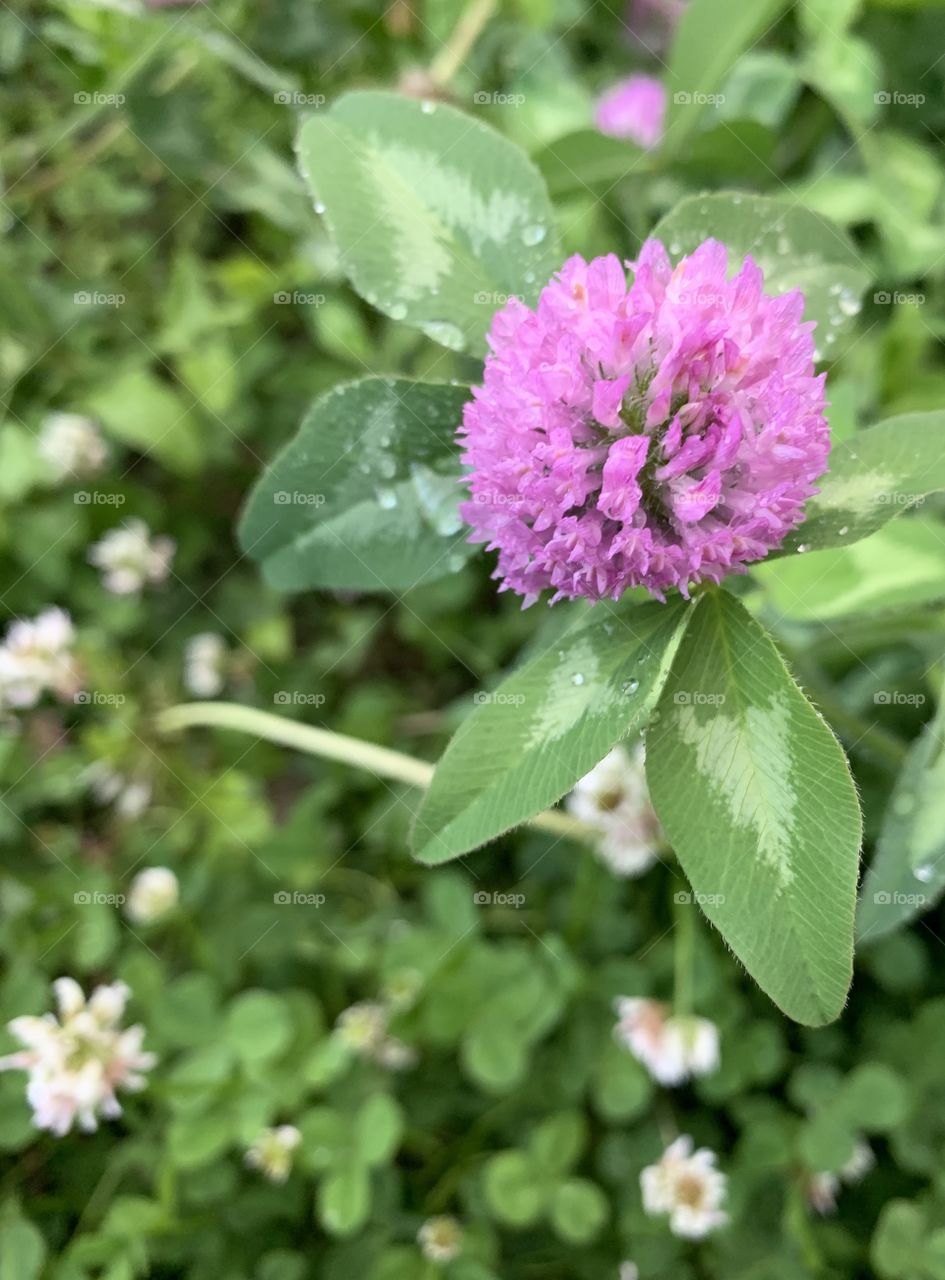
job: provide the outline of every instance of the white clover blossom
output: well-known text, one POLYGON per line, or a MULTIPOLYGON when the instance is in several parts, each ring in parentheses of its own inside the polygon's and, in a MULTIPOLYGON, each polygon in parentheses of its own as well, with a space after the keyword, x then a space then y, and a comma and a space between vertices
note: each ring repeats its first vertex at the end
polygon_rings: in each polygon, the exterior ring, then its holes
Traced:
POLYGON ((439 1215, 427 1219, 419 1229, 417 1239, 424 1257, 431 1262, 444 1263, 454 1260, 462 1250, 463 1228, 456 1218, 449 1215, 439 1215))
POLYGON ((643 1169, 640 1179, 644 1211, 650 1215, 668 1215, 670 1228, 676 1236, 693 1239, 701 1238, 727 1223, 727 1215, 720 1209, 726 1195, 727 1177, 717 1169, 715 1153, 705 1148, 694 1151, 691 1137, 683 1135, 670 1145, 656 1164, 643 1169))
POLYGON ((72 648, 75 633, 70 615, 60 608, 50 606, 33 619, 19 619, 10 624, 0 648, 0 704, 19 709, 34 707, 44 692, 49 691, 61 698, 71 697, 77 691, 78 679, 72 648))
POLYGON ((53 983, 59 1014, 17 1017, 8 1024, 9 1031, 25 1048, 0 1060, 0 1070, 22 1070, 28 1073, 27 1096, 36 1126, 60 1137, 69 1132, 75 1122, 81 1130, 94 1131, 100 1118, 113 1119, 123 1111, 115 1093, 120 1089, 135 1092, 145 1087, 145 1073, 157 1062, 154 1054, 142 1051, 144 1028, 139 1024, 123 1030, 119 1025, 130 990, 123 982, 96 987, 88 1001, 76 980, 64 976, 53 983))
POLYGON ((639 1271, 637 1265, 633 1262, 629 1260, 624 1260, 619 1267, 618 1280, 639 1280, 639 1271))
POLYGON ((88 550, 88 561, 102 571, 104 584, 107 590, 115 594, 133 594, 139 592, 145 585, 162 583, 168 576, 176 545, 173 539, 165 536, 151 537, 149 528, 142 519, 130 519, 123 525, 110 530, 88 550))
POLYGON ((654 1079, 666 1086, 680 1085, 693 1077, 704 1076, 718 1069, 720 1057, 720 1041, 718 1029, 710 1020, 686 1015, 671 1015, 667 1004, 644 998, 618 997, 613 1004, 618 1020, 614 1030, 615 1035, 646 1068, 654 1079))
POLYGON ((191 637, 186 646, 184 664, 184 683, 189 692, 198 697, 204 698, 215 697, 222 691, 225 681, 224 667, 226 656, 225 642, 219 634, 212 632, 204 632, 191 637))
POLYGON ((109 450, 94 419, 81 415, 67 412, 55 412, 45 417, 40 430, 38 444, 39 455, 49 466, 54 479, 59 480, 69 475, 80 476, 94 474, 102 470, 108 460, 109 450))
POLYGON ((596 853, 615 875, 626 877, 640 876, 655 863, 661 836, 661 828, 650 800, 645 778, 642 744, 631 754, 623 745, 618 745, 576 784, 567 801, 568 810, 596 833, 596 853))
POLYGON ((292 1168, 294 1153, 301 1140, 301 1133, 295 1126, 285 1125, 276 1127, 263 1129, 245 1154, 244 1161, 247 1166, 258 1170, 272 1182, 283 1183, 287 1180, 292 1168))
POLYGON ((156 922, 174 909, 179 901, 179 884, 176 876, 170 869, 163 867, 152 867, 144 870, 135 877, 130 887, 125 908, 126 915, 135 923, 146 924, 156 922))

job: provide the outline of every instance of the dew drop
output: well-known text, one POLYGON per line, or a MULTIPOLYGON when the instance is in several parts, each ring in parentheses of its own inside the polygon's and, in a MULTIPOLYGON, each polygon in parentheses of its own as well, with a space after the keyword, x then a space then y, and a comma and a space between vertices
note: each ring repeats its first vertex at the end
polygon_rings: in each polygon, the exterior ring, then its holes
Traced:
POLYGON ((407 309, 405 304, 398 302, 391 305, 389 309, 389 314, 392 319, 397 320, 403 320, 407 314, 407 309))
POLYGON ((682 252, 682 245, 678 240, 674 240, 669 245, 669 250, 672 255, 676 255, 682 252))
POLYGON ((839 536, 845 536, 849 531, 849 526, 843 525, 845 526, 840 527, 838 531, 839 536))
POLYGON ((851 317, 857 315, 860 311, 862 305, 860 299, 851 293, 848 292, 841 294, 838 305, 840 310, 845 316, 851 317))
POLYGON ((424 100, 421 104, 421 111, 425 114, 432 114, 435 110, 435 104, 428 100, 424 100))
POLYGON ((571 677, 571 683, 576 686, 580 686, 584 684, 585 677, 582 673, 578 672, 571 677))
POLYGON ((933 865, 929 864, 924 864, 914 869, 914 873, 915 878, 924 883, 928 883, 933 880, 936 873, 933 865))
POLYGON ((386 510, 394 509, 398 503, 397 495, 393 490, 384 488, 376 490, 376 496, 379 506, 386 510))
POLYGON ((632 679, 623 683, 622 688, 623 693, 630 695, 634 694, 639 689, 639 681, 635 679, 632 679))
POLYGON ((521 238, 524 244, 528 246, 534 246, 539 244, 545 239, 547 232, 547 227, 537 223, 526 226, 521 233, 521 238))
POLYGON ((810 550, 809 544, 800 544, 797 548, 798 554, 802 554, 810 550))
POLYGON ((320 201, 316 201, 314 205, 314 210, 317 214, 321 215, 325 213, 326 209, 326 205, 320 201))

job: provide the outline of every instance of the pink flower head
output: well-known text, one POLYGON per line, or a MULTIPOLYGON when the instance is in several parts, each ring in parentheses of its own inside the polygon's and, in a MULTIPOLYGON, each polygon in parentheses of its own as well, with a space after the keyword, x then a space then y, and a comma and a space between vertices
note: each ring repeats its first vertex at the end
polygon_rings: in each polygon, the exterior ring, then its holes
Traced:
POLYGON ((595 113, 595 123, 601 132, 618 138, 629 139, 645 149, 655 148, 662 139, 666 109, 666 90, 661 81, 651 76, 638 74, 618 82, 598 101, 595 113))
POLYGON ((494 316, 482 386, 474 388, 460 428, 471 499, 460 508, 476 540, 499 552, 496 577, 531 603, 547 588, 560 597, 618 598, 626 589, 642 585, 660 599, 674 586, 687 596, 691 584, 720 579, 769 554, 798 523, 827 461, 830 434, 824 414, 824 375, 814 375, 813 323, 801 321, 804 299, 798 290, 776 297, 763 293, 763 274, 750 257, 730 280, 725 245, 709 239, 673 268, 661 242, 644 243, 629 287, 624 269, 614 254, 588 262, 574 255, 543 290, 535 311, 513 298, 494 316))

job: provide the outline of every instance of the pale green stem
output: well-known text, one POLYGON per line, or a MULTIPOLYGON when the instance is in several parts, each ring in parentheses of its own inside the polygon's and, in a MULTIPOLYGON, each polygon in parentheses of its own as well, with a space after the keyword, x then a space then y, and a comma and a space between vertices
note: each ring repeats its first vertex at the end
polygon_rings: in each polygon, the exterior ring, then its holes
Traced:
MULTIPOLYGON (((214 727, 252 734, 259 738, 368 771, 379 777, 389 778, 420 788, 429 787, 435 766, 396 751, 352 737, 287 719, 266 711, 237 704, 220 702, 195 702, 171 707, 158 715, 157 724, 159 731, 167 735, 193 726, 214 727)), ((587 826, 562 811, 546 810, 530 820, 528 825, 560 835, 587 840, 592 835, 587 826)))
POLYGON ((471 0, 458 21, 449 39, 443 46, 431 64, 429 70, 430 79, 442 90, 448 85, 459 68, 465 61, 476 41, 497 7, 496 0, 471 0))
POLYGON ((678 1016, 690 1016, 693 1011, 693 988, 695 955, 696 905, 691 901, 676 901, 674 905, 675 927, 674 934, 674 1013, 678 1016))

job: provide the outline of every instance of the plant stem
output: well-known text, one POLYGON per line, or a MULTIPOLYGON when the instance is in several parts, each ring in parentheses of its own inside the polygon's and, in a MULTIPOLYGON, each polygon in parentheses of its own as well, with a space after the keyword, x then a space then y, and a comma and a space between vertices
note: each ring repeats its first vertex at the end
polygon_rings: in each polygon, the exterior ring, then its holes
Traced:
POLYGON ((439 89, 446 88, 459 68, 464 62, 482 31, 496 9, 496 0, 470 0, 450 36, 430 65, 429 72, 430 78, 439 89))
POLYGON ((674 937, 674 1014, 678 1016, 690 1016, 693 1010, 693 987, 695 956, 696 907, 694 902, 674 901, 674 920, 675 924, 674 937))
MULTIPOLYGON (((195 702, 173 706, 157 716, 157 728, 163 734, 171 734, 190 727, 215 727, 253 734, 262 739, 363 769, 379 777, 389 778, 420 788, 429 787, 435 766, 390 749, 355 738, 287 719, 262 710, 233 703, 215 702, 195 702)), ((585 824, 558 810, 546 810, 529 820, 529 825, 560 835, 586 840, 590 834, 585 824)))

